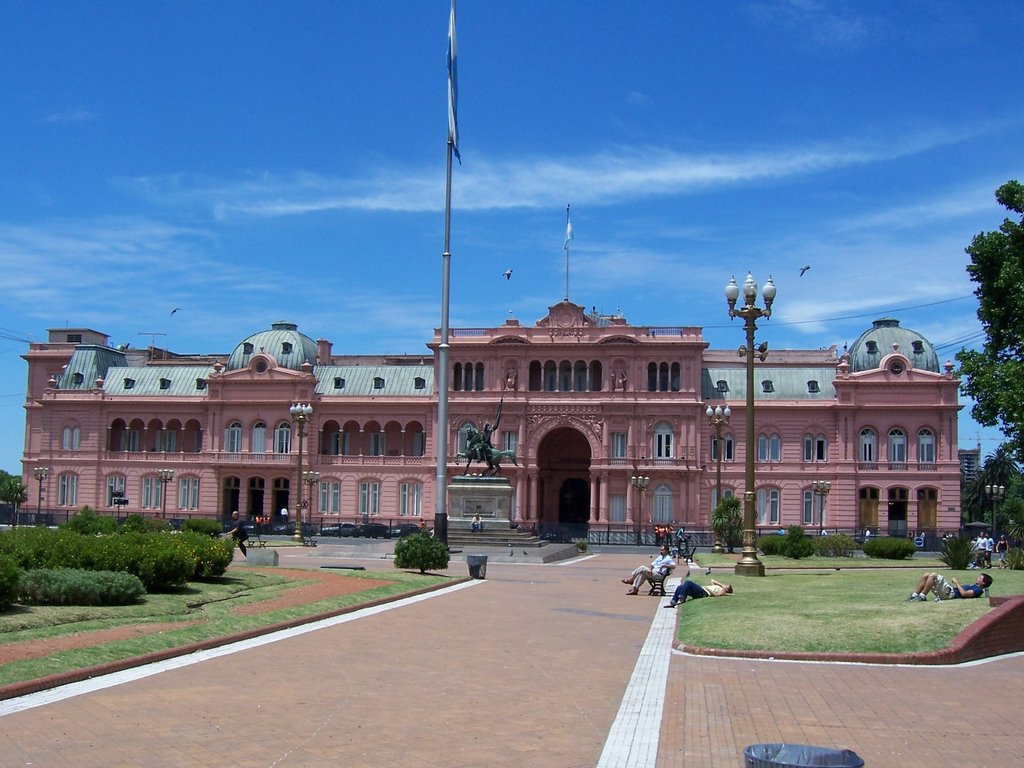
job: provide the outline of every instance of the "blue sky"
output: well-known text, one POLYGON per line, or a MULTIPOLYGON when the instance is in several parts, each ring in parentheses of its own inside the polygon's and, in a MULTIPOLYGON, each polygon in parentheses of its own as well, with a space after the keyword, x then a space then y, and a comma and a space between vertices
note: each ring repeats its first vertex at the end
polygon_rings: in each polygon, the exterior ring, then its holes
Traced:
MULTIPOLYGON (((1018 3, 759 1, 734 3, 462 0, 458 8, 460 165, 453 178, 451 326, 493 326, 511 314, 531 325, 565 295, 565 206, 572 203, 570 299, 605 313, 620 311, 635 325, 701 325, 714 348, 739 345, 742 328, 728 320, 722 291, 730 276, 775 277, 779 298, 760 335, 774 347, 824 347, 852 342, 876 317, 891 315, 935 342, 944 361, 980 331, 963 249, 977 232, 996 228, 1005 217, 992 192, 1009 178, 1021 178, 1024 7, 1018 3)), ((178 352, 228 353, 243 337, 282 318, 333 341, 338 353, 422 353, 439 321, 447 115, 446 92, 448 0, 368 2, 54 2, 4 4, 0 10, 0 305, 0 468, 17 471, 22 447, 26 339, 43 340, 49 327, 86 326, 109 333, 113 344, 159 342, 178 352)), ((963 417, 959 443, 973 446, 980 428, 963 417)), ((985 454, 998 445, 998 432, 980 431, 985 454)))

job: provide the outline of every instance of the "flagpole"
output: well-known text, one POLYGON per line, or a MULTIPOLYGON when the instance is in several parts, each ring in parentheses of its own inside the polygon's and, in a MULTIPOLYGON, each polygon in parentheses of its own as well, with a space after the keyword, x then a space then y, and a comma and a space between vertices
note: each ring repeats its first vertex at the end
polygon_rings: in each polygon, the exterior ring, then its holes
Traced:
POLYGON ((448 69, 448 114, 449 119, 446 167, 444 235, 444 248, 442 258, 441 319, 438 355, 438 405, 436 431, 435 523, 434 528, 435 535, 447 545, 447 485, 449 378, 450 339, 449 322, 451 256, 450 249, 451 198, 453 154, 458 157, 457 106, 457 49, 455 31, 456 9, 455 0, 452 0, 449 24, 448 69))
POLYGON ((570 209, 570 205, 567 204, 566 219, 566 237, 564 245, 565 257, 565 301, 569 301, 569 242, 571 238, 570 209))

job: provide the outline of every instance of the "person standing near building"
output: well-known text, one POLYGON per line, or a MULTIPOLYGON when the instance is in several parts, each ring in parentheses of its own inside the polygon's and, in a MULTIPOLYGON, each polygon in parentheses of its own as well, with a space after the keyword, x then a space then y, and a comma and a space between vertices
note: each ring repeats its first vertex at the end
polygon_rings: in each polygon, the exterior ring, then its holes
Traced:
POLYGON ((237 510, 232 513, 231 518, 233 527, 225 534, 233 539, 242 553, 243 557, 247 557, 247 550, 245 543, 248 538, 248 534, 245 528, 244 522, 240 518, 239 512, 237 510))

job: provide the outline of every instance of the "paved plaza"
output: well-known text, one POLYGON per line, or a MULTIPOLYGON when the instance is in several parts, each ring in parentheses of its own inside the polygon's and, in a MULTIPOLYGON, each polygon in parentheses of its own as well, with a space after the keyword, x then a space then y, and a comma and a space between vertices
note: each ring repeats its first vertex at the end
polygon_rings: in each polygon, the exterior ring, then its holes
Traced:
MULTIPOLYGON (((290 632, 81 685, 0 702, 0 766, 271 766, 508 767, 630 766, 739 768, 747 744, 784 741, 853 749, 873 768, 1006 768, 1024 763, 1019 737, 1024 725, 1024 656, 955 667, 907 667, 739 660, 689 656, 671 650, 676 613, 661 609, 665 599, 625 596, 619 578, 645 556, 603 553, 562 564, 489 562, 486 579, 290 632)), ((342 552, 325 545, 314 550, 282 550, 282 565, 314 566, 337 562, 342 552)), ((391 562, 379 559, 361 562, 368 568, 391 569, 391 562)), ((449 572, 460 575, 465 564, 453 560, 449 572)))

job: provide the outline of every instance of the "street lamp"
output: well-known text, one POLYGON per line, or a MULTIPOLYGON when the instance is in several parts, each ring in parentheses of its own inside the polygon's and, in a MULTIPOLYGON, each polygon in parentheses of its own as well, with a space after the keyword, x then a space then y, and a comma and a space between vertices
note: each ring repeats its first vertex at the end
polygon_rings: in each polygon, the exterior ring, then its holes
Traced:
POLYGON ((158 481, 161 485, 161 517, 166 519, 166 503, 167 487, 174 477, 174 470, 170 469, 159 469, 156 473, 158 481))
POLYGON ((303 440, 305 433, 305 425, 310 418, 313 411, 312 404, 293 403, 289 410, 294 422, 297 426, 298 436, 297 467, 297 503, 295 509, 295 528, 292 539, 299 543, 303 543, 302 522, 303 494, 302 489, 304 476, 303 471, 303 440))
POLYGON ((307 495, 306 496, 309 500, 310 515, 309 513, 310 522, 312 519, 312 511, 313 505, 312 500, 314 497, 314 487, 319 483, 320 477, 320 473, 312 470, 307 470, 302 474, 305 484, 309 486, 307 495))
MULTIPOLYGON (((716 450, 716 506, 722 502, 721 468, 723 457, 722 429, 729 424, 731 416, 731 409, 727 404, 724 408, 720 405, 714 407, 708 405, 706 413, 710 426, 714 429, 716 450)), ((712 521, 714 535, 712 553, 723 553, 725 549, 719 531, 715 529, 712 521)), ((711 511, 713 518, 714 506, 711 511)))
POLYGON ((638 490, 639 504, 637 518, 635 525, 637 546, 641 544, 641 533, 643 521, 643 497, 649 486, 650 482, 650 477, 638 474, 637 466, 634 466, 634 473, 630 480, 631 485, 638 490))
MULTIPOLYGON (((762 291, 765 308, 756 307, 758 285, 749 272, 742 287, 743 304, 739 309, 735 308, 741 292, 733 276, 725 289, 730 318, 743 317, 747 344, 739 348, 739 355, 746 358, 746 437, 743 550, 741 558, 735 568, 736 575, 765 576, 764 565, 757 559, 755 524, 755 506, 756 502, 754 454, 755 447, 754 396, 754 365, 755 353, 754 342, 757 320, 762 317, 769 318, 771 314, 771 307, 776 295, 776 288, 770 276, 762 291)), ((767 343, 762 343, 755 351, 762 363, 767 357, 767 343)))
POLYGON ((43 485, 49 474, 49 468, 44 466, 36 466, 33 471, 34 476, 38 483, 37 509, 36 524, 39 524, 41 513, 41 504, 43 496, 43 485))
POLYGON ((832 482, 825 480, 812 480, 812 491, 815 497, 820 498, 817 504, 819 516, 819 536, 822 536, 825 508, 826 502, 832 486, 832 482))
POLYGON ((994 537, 996 530, 996 512, 997 504, 1002 501, 1005 495, 1005 487, 1001 485, 986 485, 985 490, 992 502, 992 515, 991 522, 992 534, 994 537))

